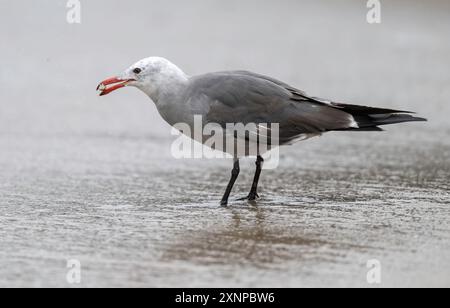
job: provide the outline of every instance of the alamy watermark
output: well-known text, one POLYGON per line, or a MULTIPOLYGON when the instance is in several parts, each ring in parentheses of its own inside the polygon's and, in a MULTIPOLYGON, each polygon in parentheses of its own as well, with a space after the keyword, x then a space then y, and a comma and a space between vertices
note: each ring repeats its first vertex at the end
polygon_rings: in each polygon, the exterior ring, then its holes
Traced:
POLYGON ((80 0, 68 0, 66 6, 68 10, 66 15, 66 19, 69 24, 80 24, 81 22, 81 4, 80 0))
POLYGON ((66 279, 67 283, 72 284, 80 284, 81 282, 81 263, 79 260, 75 259, 71 259, 67 261, 67 267, 68 271, 66 275, 66 279))
POLYGON ((369 10, 366 17, 368 23, 371 24, 380 24, 381 22, 381 4, 380 0, 368 0, 367 5, 367 7, 369 10))
POLYGON ((374 259, 367 261, 366 265, 369 270, 366 275, 367 283, 372 285, 375 284, 381 284, 382 275, 382 268, 381 263, 378 259, 374 259))
POLYGON ((280 136, 278 123, 229 123, 222 125, 215 123, 204 123, 202 116, 198 115, 193 118, 193 123, 179 123, 174 125, 172 131, 172 135, 180 136, 172 143, 171 150, 172 156, 177 159, 199 159, 204 158, 211 159, 216 158, 220 159, 238 157, 247 157, 264 156, 265 162, 264 169, 274 169, 278 166, 279 160, 279 154, 280 136))

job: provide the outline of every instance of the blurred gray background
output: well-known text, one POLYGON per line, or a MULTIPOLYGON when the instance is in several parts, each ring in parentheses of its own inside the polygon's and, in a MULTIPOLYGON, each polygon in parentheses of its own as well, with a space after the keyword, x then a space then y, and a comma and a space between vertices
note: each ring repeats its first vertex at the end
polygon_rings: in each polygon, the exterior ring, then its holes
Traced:
MULTIPOLYGON (((383 263, 383 286, 450 286, 449 231, 450 124, 448 118, 450 111, 450 1, 382 0, 382 24, 372 26, 366 22, 366 1, 215 1, 140 1, 82 0, 82 24, 67 24, 66 0, 22 1, 0 0, 0 286, 70 286, 65 279, 67 258, 79 259, 83 267, 82 286, 225 286, 236 287, 367 286, 365 261, 376 258, 383 263), (229 175, 230 161, 177 161, 170 156, 170 128, 161 120, 153 104, 137 89, 125 89, 105 98, 96 97, 95 88, 101 80, 119 73, 137 60, 150 56, 164 56, 192 75, 221 70, 246 69, 276 77, 317 96, 350 103, 416 111, 430 122, 389 127, 387 133, 332 134, 284 149, 280 168, 263 174, 262 200, 256 208, 237 202, 229 209, 216 208, 229 175)), ((252 161, 248 162, 234 194, 244 195, 253 173, 252 161)))

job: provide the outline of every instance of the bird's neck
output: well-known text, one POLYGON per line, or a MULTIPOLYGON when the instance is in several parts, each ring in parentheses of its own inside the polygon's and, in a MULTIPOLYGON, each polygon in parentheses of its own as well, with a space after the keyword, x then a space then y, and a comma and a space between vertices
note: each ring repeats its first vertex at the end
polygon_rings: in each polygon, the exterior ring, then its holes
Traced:
POLYGON ((188 84, 188 78, 184 79, 180 79, 176 80, 172 79, 171 81, 164 84, 160 85, 156 93, 153 93, 153 96, 150 96, 155 103, 158 107, 168 103, 174 102, 176 100, 180 97, 180 95, 187 86, 188 84))

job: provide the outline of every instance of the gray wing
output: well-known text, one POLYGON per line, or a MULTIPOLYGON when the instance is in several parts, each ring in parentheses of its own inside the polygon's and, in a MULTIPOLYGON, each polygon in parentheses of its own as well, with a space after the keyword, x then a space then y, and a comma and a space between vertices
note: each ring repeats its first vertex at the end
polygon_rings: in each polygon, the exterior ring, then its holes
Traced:
POLYGON ((351 114, 330 105, 326 102, 308 96, 303 92, 272 78, 244 71, 236 71, 234 72, 222 72, 203 75, 193 78, 187 94, 188 100, 200 101, 207 106, 208 112, 204 115, 207 123, 219 123, 224 129, 227 123, 240 123, 247 124, 251 123, 269 125, 278 122, 280 133, 280 143, 283 144, 308 135, 317 135, 328 131, 349 129, 358 127, 351 114))

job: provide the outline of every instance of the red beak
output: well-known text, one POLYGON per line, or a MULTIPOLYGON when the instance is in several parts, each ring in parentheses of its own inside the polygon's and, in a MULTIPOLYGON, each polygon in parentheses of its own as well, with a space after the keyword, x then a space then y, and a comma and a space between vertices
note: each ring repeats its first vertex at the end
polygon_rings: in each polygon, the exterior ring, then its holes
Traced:
POLYGON ((133 79, 128 79, 126 80, 120 79, 117 77, 112 77, 100 83, 97 88, 97 91, 100 91, 100 96, 103 96, 108 94, 116 90, 124 87, 127 86, 128 82, 133 81, 133 79))

